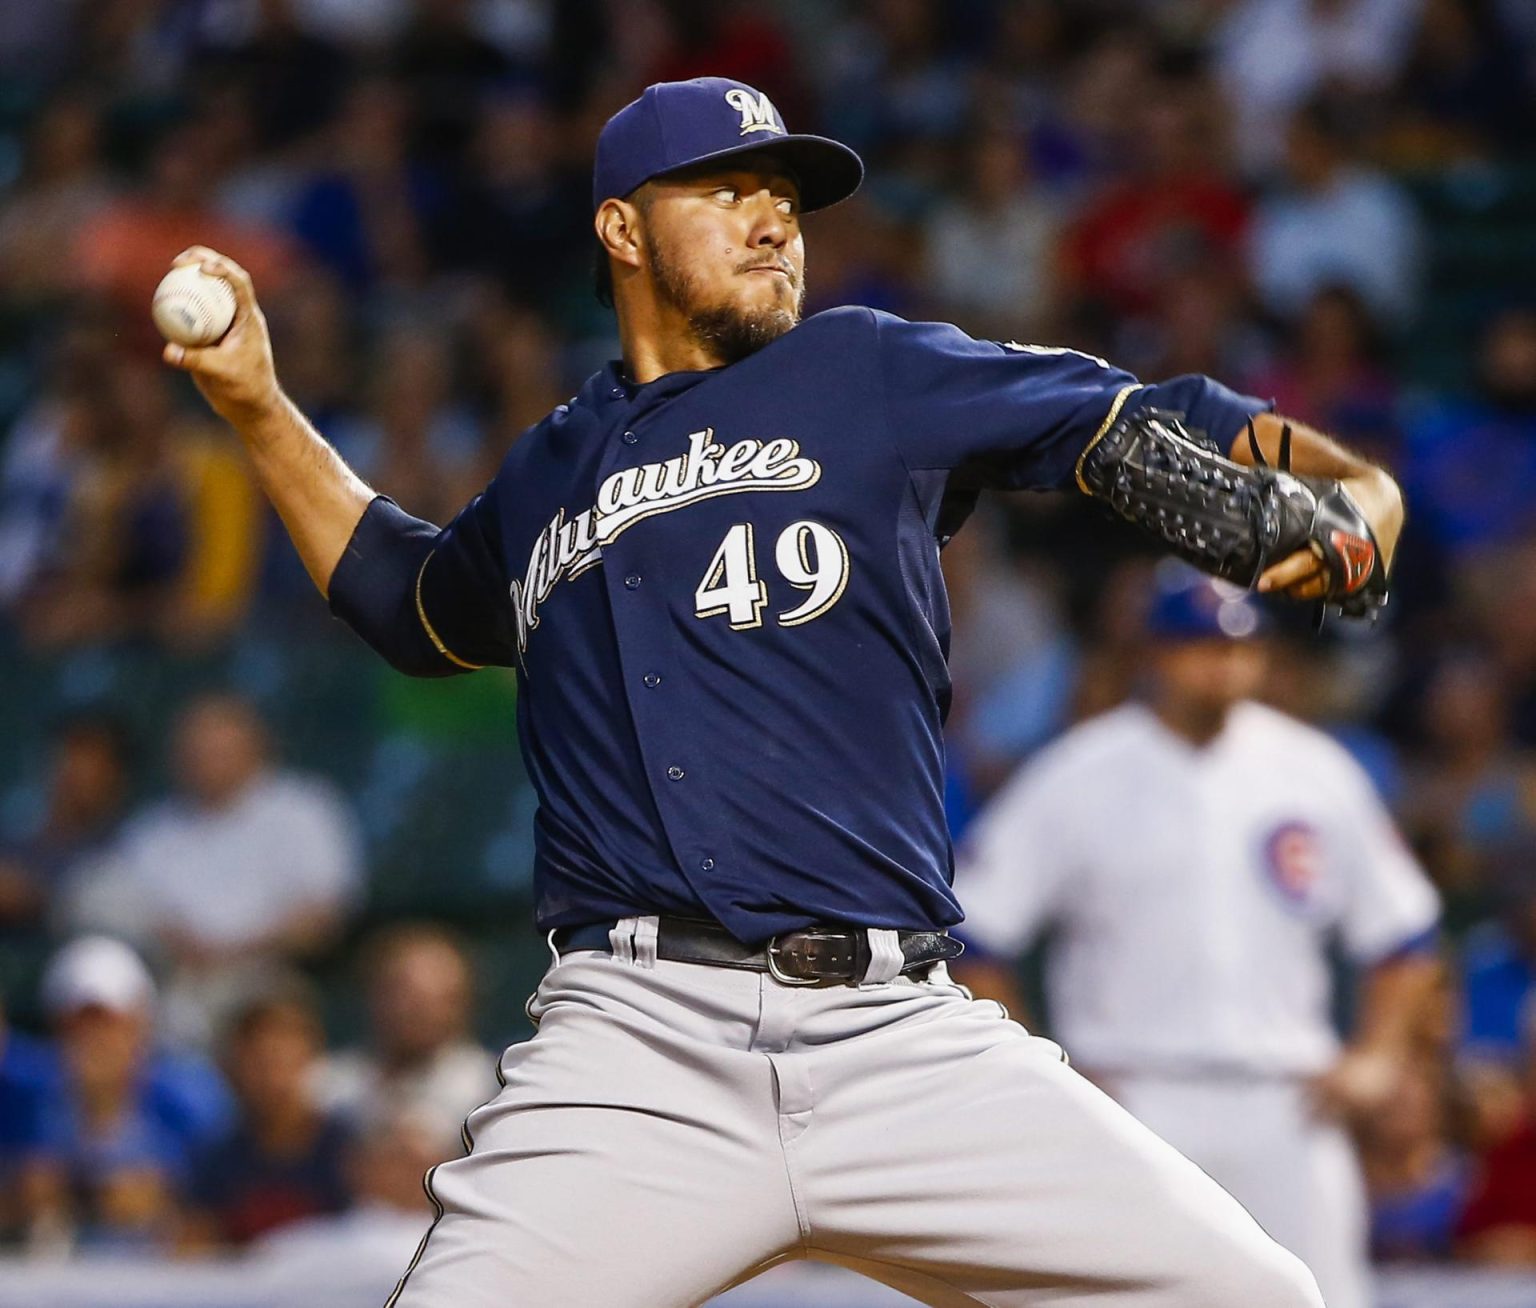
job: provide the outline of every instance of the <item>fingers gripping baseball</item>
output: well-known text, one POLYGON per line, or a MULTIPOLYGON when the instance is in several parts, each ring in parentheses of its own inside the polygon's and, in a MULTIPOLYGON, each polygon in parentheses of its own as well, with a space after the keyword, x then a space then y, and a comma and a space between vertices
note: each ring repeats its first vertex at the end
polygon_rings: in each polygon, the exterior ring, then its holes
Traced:
POLYGON ((240 420, 273 404, 279 391, 266 322, 256 298, 249 274, 237 262, 207 247, 193 246, 176 257, 172 267, 199 266, 204 272, 227 281, 234 295, 235 313, 229 329, 216 344, 198 347, 168 343, 161 354, 166 363, 189 373, 212 408, 228 421, 238 424, 240 420))

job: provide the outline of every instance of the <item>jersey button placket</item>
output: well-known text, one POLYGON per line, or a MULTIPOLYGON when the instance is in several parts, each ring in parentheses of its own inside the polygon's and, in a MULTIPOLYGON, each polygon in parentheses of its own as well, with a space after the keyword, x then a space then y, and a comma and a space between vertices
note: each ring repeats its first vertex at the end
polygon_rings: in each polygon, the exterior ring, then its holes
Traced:
MULTIPOLYGON (((671 556, 664 529, 625 533, 604 550, 603 572, 619 642, 619 656, 638 741, 663 829, 682 877, 706 878, 712 887, 732 864, 732 834, 719 826, 718 805, 713 801, 707 753, 701 748, 690 715, 678 714, 671 693, 673 676, 687 674, 683 634, 669 600, 671 581, 660 559, 671 556)), ((630 469, 656 433, 664 446, 650 458, 670 449, 670 437, 655 432, 631 410, 616 410, 593 491, 599 495, 606 478, 630 469), (632 443, 625 438, 629 431, 638 438, 632 443)), ((684 514, 664 515, 656 528, 683 527, 684 514)), ((685 582, 684 612, 693 613, 691 582, 685 582)))
POLYGON ((632 430, 625 430, 622 434, 622 439, 625 444, 634 445, 638 443, 640 437, 632 430))

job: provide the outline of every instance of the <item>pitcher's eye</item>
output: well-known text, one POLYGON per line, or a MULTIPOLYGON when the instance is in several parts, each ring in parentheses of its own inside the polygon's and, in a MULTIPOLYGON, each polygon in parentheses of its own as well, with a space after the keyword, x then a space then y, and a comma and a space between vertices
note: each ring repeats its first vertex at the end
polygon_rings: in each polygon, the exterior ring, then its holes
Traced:
POLYGON ((713 198, 722 203, 729 204, 737 202, 740 198, 740 194, 738 188, 730 186, 722 186, 716 188, 712 193, 713 198))

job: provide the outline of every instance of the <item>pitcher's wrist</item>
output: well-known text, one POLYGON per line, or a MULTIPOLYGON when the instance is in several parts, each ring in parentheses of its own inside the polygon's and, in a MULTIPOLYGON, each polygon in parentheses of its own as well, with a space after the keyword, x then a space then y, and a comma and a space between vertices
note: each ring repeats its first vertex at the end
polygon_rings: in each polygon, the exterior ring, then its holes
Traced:
POLYGON ((232 400, 225 405, 222 414, 244 441, 253 446, 262 445, 293 424, 297 412, 278 382, 274 378, 269 388, 248 399, 232 400))

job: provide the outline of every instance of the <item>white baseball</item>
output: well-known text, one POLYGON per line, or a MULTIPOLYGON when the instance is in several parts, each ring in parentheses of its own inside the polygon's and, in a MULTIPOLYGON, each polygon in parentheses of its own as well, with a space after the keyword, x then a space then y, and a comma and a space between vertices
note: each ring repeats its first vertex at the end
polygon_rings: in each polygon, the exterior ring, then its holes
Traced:
POLYGON ((167 340, 185 346, 205 346, 217 342, 228 330, 235 314, 236 300, 227 280, 206 273, 195 263, 173 268, 159 283, 152 300, 152 316, 157 327, 167 340))

